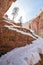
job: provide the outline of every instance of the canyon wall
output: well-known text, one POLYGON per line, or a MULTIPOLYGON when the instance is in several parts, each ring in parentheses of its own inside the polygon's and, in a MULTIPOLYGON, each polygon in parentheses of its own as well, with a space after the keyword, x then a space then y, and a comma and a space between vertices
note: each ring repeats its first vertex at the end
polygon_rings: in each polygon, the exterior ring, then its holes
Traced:
POLYGON ((42 9, 41 14, 40 12, 38 16, 35 16, 37 17, 33 19, 29 25, 30 28, 37 34, 41 37, 43 37, 43 11, 42 9))

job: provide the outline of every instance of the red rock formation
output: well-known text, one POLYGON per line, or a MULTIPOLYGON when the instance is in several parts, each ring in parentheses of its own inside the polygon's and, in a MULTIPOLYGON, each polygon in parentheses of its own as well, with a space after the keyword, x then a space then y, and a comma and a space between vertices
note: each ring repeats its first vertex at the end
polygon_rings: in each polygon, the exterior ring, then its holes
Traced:
POLYGON ((35 33, 42 37, 43 37, 43 9, 40 14, 37 16, 35 16, 37 17, 33 19, 29 26, 32 30, 34 30, 35 33))

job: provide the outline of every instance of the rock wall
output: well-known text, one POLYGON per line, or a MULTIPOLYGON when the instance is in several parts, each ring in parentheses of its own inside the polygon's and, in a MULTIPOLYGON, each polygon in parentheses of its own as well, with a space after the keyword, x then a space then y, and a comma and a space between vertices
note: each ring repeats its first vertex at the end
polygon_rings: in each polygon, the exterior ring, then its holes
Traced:
POLYGON ((34 19, 32 21, 29 25, 29 27, 33 30, 34 30, 35 33, 42 37, 43 37, 43 11, 38 15, 40 16, 38 16, 34 19))

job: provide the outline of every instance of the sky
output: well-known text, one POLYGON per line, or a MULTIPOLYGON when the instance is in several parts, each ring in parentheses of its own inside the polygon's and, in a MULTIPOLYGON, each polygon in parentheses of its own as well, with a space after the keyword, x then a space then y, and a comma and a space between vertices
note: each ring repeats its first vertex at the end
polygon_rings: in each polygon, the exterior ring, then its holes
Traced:
POLYGON ((22 17, 22 23, 24 23, 32 19, 38 14, 40 10, 43 6, 43 0, 17 0, 14 4, 14 1, 11 6, 7 12, 8 15, 11 20, 13 16, 11 15, 13 14, 11 14, 14 7, 18 7, 19 9, 18 15, 16 16, 14 20, 15 20, 16 23, 20 21, 18 21, 21 15, 22 17))

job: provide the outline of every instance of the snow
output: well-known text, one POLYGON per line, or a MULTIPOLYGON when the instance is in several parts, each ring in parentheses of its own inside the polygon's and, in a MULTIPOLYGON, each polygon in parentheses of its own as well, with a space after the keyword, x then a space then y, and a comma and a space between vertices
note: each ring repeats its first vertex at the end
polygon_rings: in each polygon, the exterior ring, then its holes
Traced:
POLYGON ((43 39, 42 38, 38 38, 38 39, 32 42, 32 44, 21 47, 17 48, 14 49, 1 57, 0 58, 0 65, 31 65, 32 64, 33 65, 37 63, 41 60, 39 53, 43 54, 43 39))
MULTIPOLYGON (((2 17, 6 20, 2 20, 5 22, 9 24, 12 24, 10 25, 4 25, 4 26, 9 28, 10 27, 15 28, 13 27, 21 28, 21 26, 18 26, 14 24, 14 21, 7 19, 5 18, 7 17, 2 17)), ((39 37, 39 36, 35 34, 33 30, 29 29, 32 33, 34 36, 39 37)), ((25 26, 23 27, 22 25, 22 28, 25 28, 25 26)), ((24 24, 23 23, 23 25, 24 25, 24 24)), ((11 30, 12 30, 12 29, 11 28, 11 30)), ((13 28, 13 30, 14 30, 14 29, 13 28)))
POLYGON ((41 37, 37 35, 37 33, 36 35, 32 29, 28 29, 32 32, 33 35, 39 38, 41 37))
MULTIPOLYGON (((33 33, 33 35, 29 33, 26 33, 26 32, 20 31, 21 30, 15 29, 14 27, 21 28, 21 26, 18 26, 14 24, 14 21, 4 18, 5 20, 2 20, 7 23, 11 25, 4 25, 4 27, 6 27, 12 30, 16 31, 22 34, 28 35, 36 39, 37 37, 40 37, 37 35, 30 29, 29 30, 33 33), (34 35, 34 36, 33 36, 34 35)), ((25 28, 22 26, 22 28, 25 28)))
MULTIPOLYGON (((12 27, 16 27, 20 28, 21 27, 16 25, 11 21, 13 20, 2 20, 5 22, 12 25, 8 25, 12 27)), ((7 26, 6 24, 5 26, 7 26)))
POLYGON ((13 30, 22 34, 30 36, 34 38, 34 39, 38 39, 36 37, 29 33, 22 31, 19 30, 12 27, 13 26, 4 25, 4 27, 8 27, 6 28, 13 30))
MULTIPOLYGON (((5 19, 3 21, 9 24, 11 24, 11 25, 4 25, 4 27, 6 27, 17 32, 21 33, 22 34, 28 35, 36 39, 40 36, 36 35, 33 30, 29 29, 32 32, 32 34, 28 33, 19 30, 20 30, 16 29, 14 27, 21 28, 21 26, 18 26, 14 24, 14 21, 8 19, 6 19, 6 17, 3 17, 5 19), (32 34, 34 34, 32 35, 32 34)), ((22 28, 26 28, 22 26, 22 28)), ((24 25, 24 24, 23 24, 24 25)))

